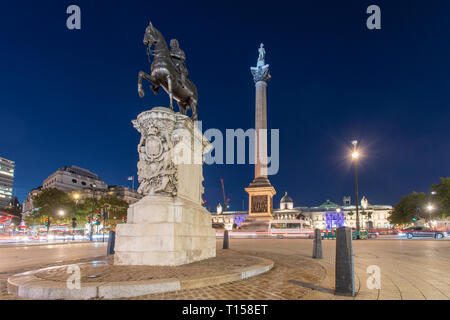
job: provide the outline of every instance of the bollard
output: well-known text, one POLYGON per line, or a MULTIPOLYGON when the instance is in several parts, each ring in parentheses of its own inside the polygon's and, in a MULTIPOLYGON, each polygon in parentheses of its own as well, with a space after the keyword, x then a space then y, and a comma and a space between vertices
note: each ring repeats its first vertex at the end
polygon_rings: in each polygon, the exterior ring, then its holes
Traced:
POLYGON ((313 249, 313 255, 312 257, 316 259, 322 259, 322 247, 321 230, 319 229, 315 229, 314 232, 313 249))
POLYGON ((112 231, 112 229, 109 233, 107 248, 107 255, 112 255, 116 252, 114 250, 115 244, 115 235, 116 235, 115 231, 112 231))
POLYGON ((229 239, 228 230, 225 230, 223 236, 223 249, 229 249, 229 239))
POLYGON ((355 296, 354 270, 353 256, 352 237, 352 232, 351 228, 341 227, 336 229, 336 250, 335 273, 335 293, 338 294, 355 296))

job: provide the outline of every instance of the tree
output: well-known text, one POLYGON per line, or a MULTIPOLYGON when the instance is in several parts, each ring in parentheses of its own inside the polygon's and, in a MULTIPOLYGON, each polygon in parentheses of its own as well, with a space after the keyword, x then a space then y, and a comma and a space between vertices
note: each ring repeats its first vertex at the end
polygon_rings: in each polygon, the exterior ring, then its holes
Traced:
POLYGON ((51 223, 54 221, 67 220, 68 213, 73 211, 75 207, 75 202, 71 199, 70 195, 63 191, 55 188, 48 188, 50 189, 45 189, 33 198, 33 204, 36 209, 32 214, 28 216, 26 220, 27 224, 42 224, 46 217, 50 217, 51 223), (64 218, 61 218, 58 214, 59 210, 63 210, 66 214, 64 218))
POLYGON ((112 214, 116 214, 122 216, 126 216, 129 205, 125 200, 120 199, 116 197, 108 196, 106 196, 101 198, 98 202, 98 207, 103 209, 112 214))
POLYGON ((421 217, 421 218, 425 218, 425 214, 424 209, 426 205, 427 201, 427 195, 424 193, 420 193, 414 192, 409 195, 402 197, 399 202, 395 205, 391 215, 389 218, 389 221, 394 224, 399 224, 410 223, 414 217, 416 217, 418 213, 421 217))
POLYGON ((440 182, 441 183, 432 185, 431 190, 436 193, 435 194, 436 204, 434 205, 438 207, 436 209, 438 213, 439 213, 444 217, 450 216, 450 178, 440 178, 440 182))
POLYGON ((100 198, 100 199, 97 204, 98 208, 106 208, 119 214, 125 214, 125 216, 129 205, 128 204, 125 200, 120 199, 116 197, 108 196, 107 196, 100 198))

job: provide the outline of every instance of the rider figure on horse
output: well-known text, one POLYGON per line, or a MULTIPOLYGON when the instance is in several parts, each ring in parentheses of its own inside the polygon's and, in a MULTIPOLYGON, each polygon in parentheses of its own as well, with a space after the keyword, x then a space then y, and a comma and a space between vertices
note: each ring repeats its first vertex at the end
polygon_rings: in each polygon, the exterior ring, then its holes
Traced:
POLYGON ((173 38, 170 42, 170 55, 174 63, 177 70, 180 74, 180 78, 181 84, 184 88, 185 86, 185 82, 187 75, 188 77, 188 72, 187 68, 185 64, 186 57, 184 51, 180 49, 178 40, 173 38))

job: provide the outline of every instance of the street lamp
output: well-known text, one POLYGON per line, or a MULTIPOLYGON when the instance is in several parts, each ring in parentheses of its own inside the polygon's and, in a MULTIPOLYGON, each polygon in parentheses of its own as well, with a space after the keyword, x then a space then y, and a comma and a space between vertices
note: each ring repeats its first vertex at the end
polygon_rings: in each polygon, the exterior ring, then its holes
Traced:
MULTIPOLYGON (((64 210, 59 210, 58 213, 59 216, 62 217, 63 217, 65 213, 64 210)), ((63 241, 65 241, 65 230, 61 233, 64 233, 62 234, 63 236, 63 241)))
POLYGON ((356 229, 357 239, 359 239, 360 226, 359 215, 359 201, 358 186, 357 165, 359 157, 360 156, 357 147, 357 140, 353 140, 355 141, 352 141, 353 149, 351 156, 354 163, 355 173, 355 192, 356 220, 356 229))
POLYGON ((95 211, 94 204, 94 194, 96 186, 96 184, 91 184, 92 198, 92 209, 90 223, 90 241, 93 241, 93 224, 92 226, 93 221, 94 209, 95 211))
POLYGON ((74 231, 76 224, 76 212, 78 201, 80 197, 81 196, 77 193, 76 192, 73 196, 73 197, 75 200, 74 215, 72 219, 72 238, 73 242, 75 240, 74 235, 74 231))
POLYGON ((430 203, 427 205, 427 210, 428 210, 430 217, 429 219, 430 223, 430 227, 431 225, 431 218, 432 212, 434 209, 433 205, 430 203))

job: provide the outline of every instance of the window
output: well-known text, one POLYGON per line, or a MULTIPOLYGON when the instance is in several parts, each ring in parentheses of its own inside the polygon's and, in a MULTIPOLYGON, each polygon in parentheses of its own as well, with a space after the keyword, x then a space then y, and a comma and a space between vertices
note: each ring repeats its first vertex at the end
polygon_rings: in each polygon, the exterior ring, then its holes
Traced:
POLYGON ((86 182, 85 183, 84 181, 80 183, 84 186, 86 185, 86 182))
POLYGON ((77 183, 77 180, 76 179, 72 179, 73 184, 74 183, 77 183))

